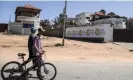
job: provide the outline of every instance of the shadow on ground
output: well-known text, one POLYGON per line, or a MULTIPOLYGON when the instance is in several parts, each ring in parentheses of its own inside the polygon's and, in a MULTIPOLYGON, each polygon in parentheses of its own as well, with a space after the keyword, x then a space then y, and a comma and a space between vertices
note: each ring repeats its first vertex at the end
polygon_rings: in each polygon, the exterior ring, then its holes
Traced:
POLYGON ((130 49, 132 50, 130 50, 128 51, 133 52, 133 49, 130 49))
POLYGON ((102 38, 65 38, 69 40, 74 40, 79 41, 86 42, 99 43, 105 43, 103 41, 105 40, 102 38))

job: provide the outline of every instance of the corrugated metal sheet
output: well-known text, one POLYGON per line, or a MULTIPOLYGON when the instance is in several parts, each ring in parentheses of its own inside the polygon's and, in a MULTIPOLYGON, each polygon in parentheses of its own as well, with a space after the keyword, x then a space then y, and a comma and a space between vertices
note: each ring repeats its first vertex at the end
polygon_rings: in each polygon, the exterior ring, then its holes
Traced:
POLYGON ((5 30, 8 30, 8 24, 2 23, 0 23, 0 32, 5 32, 5 30))
POLYGON ((123 29, 114 29, 113 36, 113 41, 116 42, 133 42, 133 30, 123 29))

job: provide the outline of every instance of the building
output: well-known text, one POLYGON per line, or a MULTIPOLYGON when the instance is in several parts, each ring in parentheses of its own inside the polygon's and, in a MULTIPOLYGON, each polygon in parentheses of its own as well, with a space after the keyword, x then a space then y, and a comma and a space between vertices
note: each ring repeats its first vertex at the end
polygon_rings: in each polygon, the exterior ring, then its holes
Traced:
POLYGON ((11 31, 12 33, 19 34, 30 34, 30 28, 32 27, 36 28, 36 29, 40 27, 40 15, 41 9, 36 8, 32 6, 29 4, 28 4, 24 6, 20 6, 16 8, 15 15, 15 22, 9 22, 9 26, 8 31, 11 31))
POLYGON ((92 24, 90 20, 94 19, 93 18, 92 13, 87 12, 83 12, 77 15, 76 16, 76 22, 77 26, 92 25, 90 24, 92 24))
POLYGON ((68 17, 66 20, 66 23, 72 23, 70 22, 75 23, 75 18, 68 17))
POLYGON ((69 17, 67 17, 66 22, 67 23, 69 23, 71 25, 75 24, 75 18, 69 17))
POLYGON ((126 29, 126 24, 124 23, 126 23, 124 18, 119 18, 113 17, 115 18, 107 18, 96 20, 93 21, 94 26, 95 25, 102 24, 112 24, 114 29, 126 29))
POLYGON ((125 18, 117 16, 112 16, 106 15, 101 12, 97 12, 93 14, 91 14, 87 12, 82 12, 84 13, 81 13, 77 15, 76 16, 76 24, 79 26, 85 26, 92 25, 107 24, 112 24, 114 27, 114 29, 125 29, 126 27, 126 23, 125 25, 126 21, 125 23, 126 19, 125 18))

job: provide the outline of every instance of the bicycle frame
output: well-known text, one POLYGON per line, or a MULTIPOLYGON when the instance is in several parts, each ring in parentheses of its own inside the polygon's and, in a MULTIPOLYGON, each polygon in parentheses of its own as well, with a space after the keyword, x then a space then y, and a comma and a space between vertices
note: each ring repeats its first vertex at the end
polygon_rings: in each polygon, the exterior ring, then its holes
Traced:
MULTIPOLYGON (((33 69, 33 67, 35 67, 35 65, 37 65, 38 62, 40 61, 40 59, 42 58, 42 54, 40 56, 31 59, 28 59, 26 61, 24 61, 24 57, 21 57, 23 61, 23 63, 21 65, 25 67, 24 75, 25 74, 25 72, 28 72, 33 69), (37 59, 34 64, 30 67, 28 69, 26 68, 26 64, 28 64, 31 60, 37 59), (38 59, 37 58, 38 58, 38 59)), ((39 66, 40 66, 41 64, 39 66)), ((23 74, 22 75, 23 75, 23 74)))

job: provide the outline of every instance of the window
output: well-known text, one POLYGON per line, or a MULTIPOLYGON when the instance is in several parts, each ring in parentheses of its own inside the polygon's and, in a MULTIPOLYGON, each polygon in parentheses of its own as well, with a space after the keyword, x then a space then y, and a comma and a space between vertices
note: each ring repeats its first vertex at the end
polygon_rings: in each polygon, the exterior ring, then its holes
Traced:
POLYGON ((29 28, 34 27, 34 24, 23 24, 23 28, 29 28))
POLYGON ((90 19, 90 17, 86 17, 86 19, 90 19))
POLYGON ((126 22, 126 20, 123 20, 123 22, 126 22))
POLYGON ((87 25, 90 25, 90 23, 87 23, 87 25))

